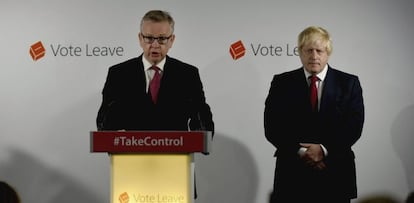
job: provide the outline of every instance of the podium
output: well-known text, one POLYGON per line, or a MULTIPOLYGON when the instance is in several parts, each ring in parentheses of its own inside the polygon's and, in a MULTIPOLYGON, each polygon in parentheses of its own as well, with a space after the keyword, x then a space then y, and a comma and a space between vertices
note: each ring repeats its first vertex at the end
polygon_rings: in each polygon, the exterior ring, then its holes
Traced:
POLYGON ((208 131, 92 131, 90 134, 90 148, 91 152, 102 152, 109 153, 111 166, 111 203, 192 203, 194 199, 194 153, 202 153, 207 154, 210 152, 212 133, 208 131))

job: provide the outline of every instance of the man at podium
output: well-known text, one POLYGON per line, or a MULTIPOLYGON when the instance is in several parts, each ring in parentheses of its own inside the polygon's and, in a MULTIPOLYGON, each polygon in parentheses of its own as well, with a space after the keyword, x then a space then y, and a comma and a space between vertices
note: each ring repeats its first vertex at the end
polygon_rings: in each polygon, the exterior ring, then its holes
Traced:
POLYGON ((193 130, 214 131, 214 125, 210 108, 206 101, 198 69, 194 66, 171 57, 167 55, 175 40, 174 27, 174 20, 168 12, 157 10, 151 10, 144 15, 141 21, 138 39, 143 51, 141 55, 110 67, 102 93, 103 98, 96 120, 98 130, 155 130, 182 131, 193 130))

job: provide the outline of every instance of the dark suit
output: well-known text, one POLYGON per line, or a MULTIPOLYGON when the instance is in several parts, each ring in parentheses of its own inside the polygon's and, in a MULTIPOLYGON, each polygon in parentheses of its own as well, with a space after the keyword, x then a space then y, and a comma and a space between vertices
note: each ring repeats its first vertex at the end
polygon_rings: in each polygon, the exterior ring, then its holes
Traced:
POLYGON ((364 121, 364 108, 362 91, 358 77, 328 67, 321 98, 319 112, 312 112, 309 96, 309 88, 303 68, 280 74, 274 76, 265 105, 264 118, 265 135, 268 141, 276 147, 276 164, 274 184, 273 202, 317 202, 332 201, 336 198, 345 199, 351 199, 357 196, 356 178, 354 154, 351 148, 361 135, 364 121), (329 155, 324 158, 326 168, 320 171, 309 167, 299 158, 298 151, 300 147, 299 143, 311 143, 322 144, 327 150, 329 155))
POLYGON ((113 66, 109 69, 108 74, 103 91, 103 100, 97 116, 97 125, 99 130, 181 130, 185 131, 190 130, 203 130, 214 131, 214 125, 209 105, 206 102, 201 80, 197 68, 193 66, 167 56, 163 71, 157 104, 153 103, 146 89, 146 74, 144 70, 141 56, 137 57, 113 66))

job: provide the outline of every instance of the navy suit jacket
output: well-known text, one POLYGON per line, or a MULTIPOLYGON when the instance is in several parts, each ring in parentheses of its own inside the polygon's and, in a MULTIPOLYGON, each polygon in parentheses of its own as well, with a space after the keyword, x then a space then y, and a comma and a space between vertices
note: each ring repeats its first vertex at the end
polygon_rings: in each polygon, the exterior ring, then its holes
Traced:
POLYGON ((167 56, 162 77, 159 91, 157 104, 153 103, 146 89, 146 74, 144 70, 141 56, 140 56, 110 67, 102 93, 103 99, 96 119, 98 130, 181 130, 185 131, 190 130, 203 130, 214 131, 214 125, 210 108, 206 102, 202 84, 197 68, 173 58, 167 56))
POLYGON ((358 77, 329 67, 324 83, 319 112, 314 113, 311 108, 309 88, 304 72, 303 67, 292 71, 279 74, 274 76, 265 104, 264 119, 265 135, 268 141, 276 147, 276 164, 274 190, 276 196, 282 196, 286 194, 305 194, 309 190, 309 186, 315 183, 315 195, 320 196, 328 194, 350 199, 356 197, 357 193, 354 154, 351 147, 361 136, 364 120, 364 108, 362 90, 358 77), (318 143, 326 147, 328 154, 325 158, 326 169, 321 171, 315 171, 304 164, 297 154, 300 147, 299 143, 318 143))

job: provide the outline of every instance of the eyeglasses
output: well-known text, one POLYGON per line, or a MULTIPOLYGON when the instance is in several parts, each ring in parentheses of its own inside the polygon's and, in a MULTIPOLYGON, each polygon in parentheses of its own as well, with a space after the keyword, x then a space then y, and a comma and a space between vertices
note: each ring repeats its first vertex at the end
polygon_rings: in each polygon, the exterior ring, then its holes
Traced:
POLYGON ((146 36, 142 34, 141 35, 143 38, 144 42, 148 44, 152 44, 156 39, 159 45, 160 44, 166 44, 168 41, 172 36, 172 33, 171 35, 167 37, 162 37, 164 36, 158 37, 146 36))

